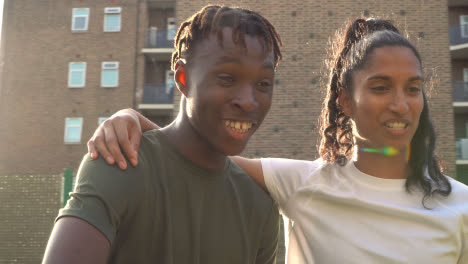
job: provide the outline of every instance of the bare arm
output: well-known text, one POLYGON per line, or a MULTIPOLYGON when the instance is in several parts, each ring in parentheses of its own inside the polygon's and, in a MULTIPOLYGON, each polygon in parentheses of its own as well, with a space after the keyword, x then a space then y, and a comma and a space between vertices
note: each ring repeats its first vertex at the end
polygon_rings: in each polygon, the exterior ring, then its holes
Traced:
POLYGON ((97 159, 99 152, 109 164, 117 163, 121 169, 126 169, 127 163, 122 153, 122 150, 133 166, 136 166, 138 162, 138 151, 140 139, 143 132, 153 129, 158 129, 159 127, 141 114, 133 109, 124 109, 114 113, 111 117, 98 127, 92 137, 88 142, 88 151, 93 159, 97 159))
POLYGON ((262 167, 260 159, 250 159, 238 156, 232 156, 231 159, 241 168, 251 177, 252 177, 257 184, 265 191, 268 193, 268 191, 265 183, 264 178, 262 167))
POLYGON ((69 264, 80 263, 91 263, 89 264, 107 263, 107 259, 110 251, 110 244, 106 237, 102 233, 82 219, 74 217, 61 217, 56 223, 51 234, 43 259, 43 264, 65 263, 69 264))

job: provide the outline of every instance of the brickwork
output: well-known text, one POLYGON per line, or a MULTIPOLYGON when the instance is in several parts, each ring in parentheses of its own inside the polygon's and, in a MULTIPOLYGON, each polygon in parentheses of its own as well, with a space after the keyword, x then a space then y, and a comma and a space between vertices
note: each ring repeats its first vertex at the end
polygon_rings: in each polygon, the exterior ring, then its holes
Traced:
POLYGON ((42 259, 48 238, 52 229, 54 220, 61 206, 60 193, 62 186, 62 175, 13 175, 11 176, 0 176, 0 201, 2 201, 0 208, 0 263, 10 263, 33 264, 40 263, 42 259))
MULTIPOLYGON (((383 0, 369 1, 352 1, 348 0, 330 1, 321 0, 313 1, 284 1, 278 0, 240 1, 218 1, 217 3, 251 8, 260 12, 275 25, 283 40, 283 59, 277 71, 273 105, 265 122, 251 140, 244 155, 251 157, 265 156, 304 159, 315 159, 317 155, 317 147, 318 137, 317 122, 323 99, 321 90, 327 77, 324 71, 323 61, 326 57, 327 42, 334 32, 344 24, 344 19, 350 19, 366 14, 394 20, 402 31, 407 31, 410 39, 420 50, 427 76, 435 77, 436 82, 430 99, 431 111, 438 135, 438 154, 445 161, 446 171, 449 175, 455 175, 455 156, 453 114, 451 103, 451 79, 449 46, 447 26, 448 20, 447 1, 427 0, 419 0, 415 1, 403 0, 387 1, 383 0)), ((178 24, 203 6, 212 2, 203 0, 177 1, 176 10, 176 19, 178 24)))
MULTIPOLYGON (((85 143, 96 127, 98 117, 105 117, 122 108, 136 106, 141 101, 142 91, 145 82, 164 80, 164 70, 169 64, 159 64, 151 69, 147 66, 148 57, 140 51, 145 45, 148 25, 164 25, 167 16, 158 18, 148 17, 148 2, 136 0, 5 0, 5 7, 2 38, 2 56, 4 60, 0 89, 0 175, 29 175, 27 176, 0 176, 0 198, 2 205, 0 212, 0 263, 39 263, 59 205, 61 177, 57 176, 64 168, 77 168, 82 156, 86 151, 85 143), (101 61, 120 61, 119 88, 100 88, 101 61), (64 117, 84 117, 82 144, 64 144, 64 117), (72 61, 87 61, 86 88, 67 88, 68 65, 72 61), (104 7, 122 7, 122 29, 120 33, 103 33, 104 7), (71 16, 73 7, 90 7, 89 30, 84 33, 71 33, 71 16)), ((283 59, 277 72, 273 106, 263 125, 253 138, 244 154, 250 157, 285 157, 301 159, 315 159, 317 155, 316 146, 318 141, 317 118, 322 105, 322 89, 327 79, 323 64, 328 40, 345 21, 364 14, 393 19, 420 50, 427 76, 435 80, 430 105, 438 136, 438 155, 445 160, 448 175, 455 175, 455 157, 453 111, 451 100, 451 77, 462 77, 451 70, 448 33, 449 17, 446 1, 430 0, 375 0, 301 1, 263 0, 253 1, 241 0, 235 1, 219 0, 218 4, 238 5, 259 11, 273 23, 283 38, 283 59)), ((212 1, 196 0, 177 0, 176 5, 176 25, 194 12, 212 1)), ((160 124, 170 122, 167 117, 155 115, 151 117, 160 124)), ((180 96, 175 92, 175 115, 179 106, 180 96)), ((463 67, 466 62, 454 62, 455 67, 463 67)))
POLYGON ((2 134, 0 153, 0 174, 23 173, 56 173, 67 167, 77 168, 83 154, 87 151, 85 143, 97 126, 98 117, 105 117, 124 107, 132 107, 133 100, 136 31, 136 0, 115 1, 107 0, 85 1, 50 1, 17 0, 5 2, 5 24, 3 37, 7 39, 5 50, 5 64, 1 106, 2 134), (101 61, 119 61, 119 88, 100 88, 101 68, 101 61), (83 117, 82 144, 64 144, 65 117, 83 117), (87 62, 86 83, 84 88, 68 88, 68 63, 74 61, 87 62), (122 7, 122 32, 103 32, 104 7, 122 7), (72 33, 71 29, 72 7, 90 7, 89 27, 86 33, 72 33))
MULTIPOLYGON (((81 157, 86 151, 85 142, 97 125, 97 118, 108 116, 118 109, 132 106, 134 102, 134 86, 142 87, 142 80, 136 82, 134 74, 143 75, 145 62, 140 53, 135 57, 137 1, 133 0, 65 1, 46 1, 18 0, 6 1, 4 37, 9 40, 6 44, 1 103, 2 126, 0 132, 4 145, 0 150, 0 173, 6 174, 18 172, 51 173, 66 167, 76 168, 81 157), (70 145, 63 143, 64 117, 84 117, 82 144, 70 145), (120 83, 118 88, 100 88, 100 69, 102 61, 120 61, 120 83), (87 61, 86 87, 73 89, 66 87, 69 61, 87 61), (118 33, 102 33, 103 9, 110 6, 122 6, 122 31, 118 33), (72 7, 90 7, 89 30, 85 33, 71 33, 70 27, 72 7), (45 14, 43 19, 36 18, 35 14, 45 14)), ((317 116, 322 104, 320 91, 324 80, 323 62, 327 42, 335 30, 343 24, 343 19, 354 17, 367 13, 372 16, 384 14, 408 31, 410 38, 421 51, 427 73, 436 76, 437 84, 432 93, 431 108, 439 137, 439 154, 446 162, 449 172, 453 172, 454 156, 453 124, 451 103, 450 60, 448 49, 448 14, 445 1, 360 1, 289 1, 264 0, 253 3, 249 1, 225 1, 225 3, 243 5, 259 11, 275 24, 284 41, 284 58, 278 70, 275 91, 274 103, 268 118, 254 137, 245 153, 249 156, 272 156, 311 159, 316 158, 317 130, 317 116)), ((209 1, 177 1, 176 18, 177 24, 209 1)), ((139 48, 144 44, 144 38, 139 37, 139 48)), ((145 12, 143 4, 140 8, 140 17, 145 12)), ((146 28, 142 26, 138 29, 144 34, 146 28)), ((175 101, 178 110, 179 97, 175 101)))

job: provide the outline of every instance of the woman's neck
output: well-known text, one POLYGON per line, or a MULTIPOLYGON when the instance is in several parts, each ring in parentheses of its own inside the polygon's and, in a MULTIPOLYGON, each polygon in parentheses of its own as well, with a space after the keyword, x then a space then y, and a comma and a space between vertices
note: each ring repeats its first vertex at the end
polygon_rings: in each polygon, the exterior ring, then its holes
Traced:
POLYGON ((406 160, 406 155, 403 151, 394 156, 386 156, 380 153, 374 153, 370 152, 358 151, 356 158, 355 165, 360 171, 372 176, 380 178, 389 179, 405 179, 409 176, 410 170, 406 160))

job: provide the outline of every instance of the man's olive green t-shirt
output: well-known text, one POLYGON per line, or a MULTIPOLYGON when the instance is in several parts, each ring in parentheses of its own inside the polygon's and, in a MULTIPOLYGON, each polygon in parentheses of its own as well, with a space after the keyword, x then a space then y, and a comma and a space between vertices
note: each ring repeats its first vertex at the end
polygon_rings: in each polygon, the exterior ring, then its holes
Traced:
POLYGON ((279 227, 279 215, 278 210, 271 198, 242 170, 227 158, 224 168, 216 170, 203 168, 193 162, 176 149, 162 132, 154 130, 144 133, 140 143, 139 164, 124 171, 115 166, 108 166, 103 159, 93 160, 86 155, 79 169, 76 186, 65 208, 60 210, 58 218, 65 216, 74 216, 85 220, 103 233, 111 244, 109 263, 178 263, 189 264, 232 263, 273 263, 276 256, 279 227))

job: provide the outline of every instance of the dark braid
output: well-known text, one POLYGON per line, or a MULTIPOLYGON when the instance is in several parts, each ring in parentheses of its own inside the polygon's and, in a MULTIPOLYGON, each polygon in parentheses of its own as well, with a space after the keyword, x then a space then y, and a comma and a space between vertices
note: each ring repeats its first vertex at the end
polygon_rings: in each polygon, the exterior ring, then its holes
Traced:
MULTIPOLYGON (((411 49, 422 66, 422 62, 418 51, 406 38, 401 35, 396 27, 389 21, 374 19, 356 19, 346 27, 345 34, 337 34, 337 38, 332 45, 333 57, 330 64, 330 76, 321 116, 321 125, 322 135, 319 151, 321 157, 325 162, 336 163, 343 166, 352 157, 354 148, 353 122, 342 110, 338 100, 339 94, 343 93, 347 96, 352 97, 352 80, 354 73, 362 69, 368 60, 372 51, 379 47, 390 46, 403 46, 411 49)), ((423 90, 424 107, 420 117, 419 124, 411 143, 411 154, 409 164, 412 171, 406 182, 406 188, 408 192, 416 186, 424 192, 423 204, 426 199, 434 194, 449 195, 451 191, 451 186, 448 180, 442 173, 437 159, 434 154, 436 138, 434 129, 431 121, 426 96, 423 90)))
POLYGON ((267 53, 273 51, 275 66, 277 65, 281 55, 280 47, 282 44, 280 37, 273 25, 265 18, 256 12, 245 9, 210 5, 205 7, 181 24, 177 32, 175 40, 175 50, 172 55, 172 66, 173 70, 179 59, 185 59, 188 65, 190 63, 196 43, 206 38, 211 34, 216 34, 219 44, 223 46, 222 29, 225 27, 231 27, 233 32, 232 38, 234 43, 242 48, 246 48, 245 39, 245 35, 258 36, 263 38, 265 47, 267 53))

